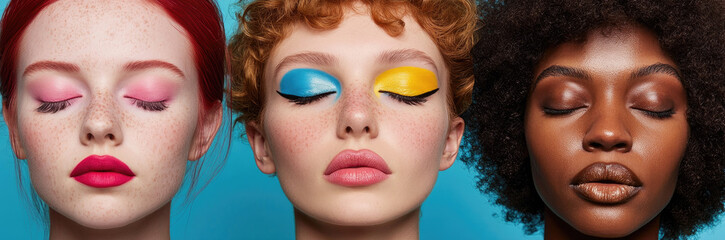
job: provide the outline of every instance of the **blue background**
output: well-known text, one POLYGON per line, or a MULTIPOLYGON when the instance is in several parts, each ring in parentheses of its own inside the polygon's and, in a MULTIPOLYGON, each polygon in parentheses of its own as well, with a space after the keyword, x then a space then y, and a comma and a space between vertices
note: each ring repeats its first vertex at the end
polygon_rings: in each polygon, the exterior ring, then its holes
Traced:
MULTIPOLYGON (((172 210, 171 225, 171 239, 294 239, 294 227, 292 207, 284 195, 276 178, 263 174, 257 169, 248 142, 239 138, 240 132, 238 127, 233 133, 229 155, 225 166, 205 189, 188 205, 179 204, 185 200, 185 188, 175 198, 172 210)), ((502 217, 501 208, 491 204, 489 197, 479 193, 475 186, 475 174, 459 161, 449 169, 440 173, 438 181, 432 192, 423 205, 420 227, 421 239, 542 239, 541 233, 533 235, 524 235, 520 225, 505 222, 502 217)), ((33 211, 18 191, 13 155, 9 142, 7 127, 0 123, 0 194, 0 239, 44 239, 46 227, 37 221, 30 212, 33 211)), ((228 36, 235 32, 237 23, 233 14, 241 9, 234 5, 235 1, 221 0, 219 6, 224 18, 226 32, 228 36)), ((718 224, 714 227, 705 229, 697 236, 701 239, 725 239, 725 226, 718 224)), ((216 143, 220 143, 220 137, 228 136, 230 123, 226 122, 223 136, 218 136, 216 143)), ((0 10, 4 10, 9 0, 0 0, 0 10)))

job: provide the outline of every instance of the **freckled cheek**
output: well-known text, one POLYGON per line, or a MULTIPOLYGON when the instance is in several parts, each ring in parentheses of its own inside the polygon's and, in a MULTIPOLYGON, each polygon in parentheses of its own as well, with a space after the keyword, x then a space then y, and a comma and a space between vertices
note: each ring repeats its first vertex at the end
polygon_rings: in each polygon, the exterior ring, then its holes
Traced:
POLYGON ((159 186, 175 186, 179 184, 184 172, 194 133, 196 126, 196 121, 195 116, 184 114, 159 114, 158 116, 150 115, 152 117, 136 117, 131 114, 127 114, 124 123, 126 137, 124 141, 139 156, 128 156, 136 158, 134 164, 138 170, 136 173, 138 177, 152 175, 152 178, 146 177, 145 179, 159 186))
POLYGON ((449 124, 446 111, 433 111, 410 113, 397 113, 385 111, 379 120, 381 135, 389 135, 393 139, 393 143, 401 149, 397 152, 404 154, 417 153, 418 155, 412 160, 421 161, 429 161, 437 167, 438 161, 430 161, 433 160, 440 160, 445 146, 446 134, 449 124))
POLYGON ((333 115, 331 111, 326 112, 306 115, 291 116, 282 114, 275 114, 271 113, 264 116, 264 127, 267 137, 268 145, 270 148, 272 157, 276 164, 305 165, 296 159, 309 159, 305 157, 323 151, 328 150, 330 144, 325 144, 324 139, 334 137, 336 124, 333 120, 333 115))
POLYGON ((75 161, 80 160, 72 154, 77 150, 77 145, 73 145, 79 141, 78 128, 75 124, 80 120, 76 117, 63 117, 42 115, 28 116, 20 113, 18 129, 22 147, 26 154, 31 180, 36 191, 47 201, 52 204, 54 198, 68 194, 60 194, 58 189, 66 189, 61 186, 64 179, 70 179, 69 174, 75 166, 75 161))

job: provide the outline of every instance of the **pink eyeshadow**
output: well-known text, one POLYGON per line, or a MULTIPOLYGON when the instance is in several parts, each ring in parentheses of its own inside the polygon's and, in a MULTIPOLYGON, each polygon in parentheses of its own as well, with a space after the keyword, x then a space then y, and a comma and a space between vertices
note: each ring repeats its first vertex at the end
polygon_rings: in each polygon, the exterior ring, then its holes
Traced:
POLYGON ((30 82, 27 86, 30 93, 37 100, 44 102, 57 102, 79 97, 82 97, 81 91, 78 87, 70 83, 70 80, 59 77, 51 77, 49 78, 45 78, 30 82))
POLYGON ((148 102, 153 102, 166 101, 170 100, 175 94, 179 86, 171 81, 159 78, 142 78, 130 84, 126 87, 126 91, 124 97, 128 97, 148 102))

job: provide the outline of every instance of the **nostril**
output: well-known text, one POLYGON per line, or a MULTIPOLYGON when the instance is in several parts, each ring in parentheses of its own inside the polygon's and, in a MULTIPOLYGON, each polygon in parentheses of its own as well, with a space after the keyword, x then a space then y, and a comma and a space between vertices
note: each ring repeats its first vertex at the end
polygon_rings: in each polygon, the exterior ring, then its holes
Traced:
POLYGON ((619 143, 614 146, 616 150, 617 149, 623 149, 627 147, 627 144, 625 143, 619 143))
POLYGON ((366 133, 369 133, 370 131, 369 127, 366 126, 364 129, 365 134, 366 133))
POLYGON ((352 128, 348 126, 347 128, 346 126, 346 133, 351 133, 352 132, 352 128))
POLYGON ((589 147, 595 148, 599 148, 600 150, 603 146, 603 145, 597 142, 593 142, 589 144, 591 146, 589 147))
POLYGON ((111 141, 115 140, 115 136, 112 134, 108 134, 107 136, 111 141))
POLYGON ((93 136, 91 133, 87 133, 86 138, 89 140, 93 140, 94 137, 93 136))

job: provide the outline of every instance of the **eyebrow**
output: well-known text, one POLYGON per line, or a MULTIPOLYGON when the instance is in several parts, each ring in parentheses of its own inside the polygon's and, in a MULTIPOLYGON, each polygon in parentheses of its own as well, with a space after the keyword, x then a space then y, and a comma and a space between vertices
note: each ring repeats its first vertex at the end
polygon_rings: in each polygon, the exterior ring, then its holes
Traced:
POLYGON ((40 61, 32 64, 27 67, 26 68, 23 73, 23 77, 34 72, 46 70, 51 70, 70 73, 76 73, 80 72, 80 67, 77 65, 65 62, 51 61, 40 61))
POLYGON ((326 53, 316 52, 304 52, 285 57, 276 65, 274 72, 275 77, 280 69, 289 65, 299 63, 303 63, 317 65, 328 66, 336 64, 338 62, 337 58, 332 55, 326 53))
POLYGON ((548 77, 561 76, 571 77, 581 79, 592 79, 584 70, 576 68, 568 67, 557 65, 552 65, 541 72, 535 80, 534 82, 534 86, 541 80, 548 77))
POLYGON ((160 68, 169 70, 177 74, 181 77, 185 79, 184 73, 175 65, 168 62, 163 61, 159 60, 147 60, 143 61, 136 61, 130 62, 125 65, 123 69, 128 72, 135 71, 139 71, 148 69, 153 68, 160 68))
POLYGON ((677 79, 681 79, 679 71, 673 66, 672 66, 668 64, 660 63, 656 63, 639 69, 632 74, 631 78, 638 78, 657 73, 669 74, 677 78, 677 79))
POLYGON ((437 68, 432 58, 427 54, 419 50, 413 49, 400 49, 396 50, 385 51, 378 56, 378 61, 384 63, 388 63, 388 64, 411 60, 416 61, 420 61, 424 62, 433 66, 437 73, 437 68))
MULTIPOLYGON (((565 76, 582 79, 592 79, 584 70, 576 68, 560 66, 561 65, 553 65, 543 71, 539 75, 535 80, 534 86, 541 80, 547 77, 558 76, 565 76)), ((681 79, 679 71, 673 66, 668 64, 660 63, 656 63, 654 64, 640 68, 633 72, 630 78, 633 79, 638 78, 657 73, 669 74, 677 78, 677 79, 681 79)))

